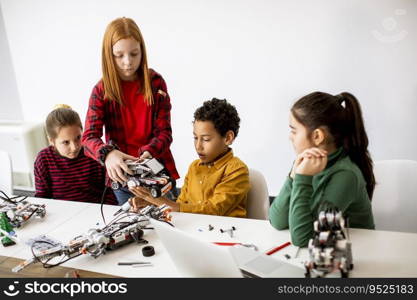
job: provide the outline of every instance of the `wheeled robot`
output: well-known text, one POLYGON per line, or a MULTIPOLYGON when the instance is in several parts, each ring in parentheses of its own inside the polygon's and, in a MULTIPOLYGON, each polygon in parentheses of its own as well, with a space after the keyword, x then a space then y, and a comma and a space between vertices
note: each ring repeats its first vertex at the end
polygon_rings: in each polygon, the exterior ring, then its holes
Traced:
POLYGON ((129 179, 123 184, 118 183, 120 182, 114 181, 112 182, 111 187, 115 190, 125 186, 132 187, 136 187, 141 186, 149 189, 150 193, 155 198, 163 196, 167 193, 172 189, 174 185, 174 181, 171 177, 166 174, 164 167, 159 161, 154 158, 150 159, 146 159, 140 162, 136 161, 129 160, 125 161, 128 167, 133 173, 133 175, 125 173, 125 176, 129 179))

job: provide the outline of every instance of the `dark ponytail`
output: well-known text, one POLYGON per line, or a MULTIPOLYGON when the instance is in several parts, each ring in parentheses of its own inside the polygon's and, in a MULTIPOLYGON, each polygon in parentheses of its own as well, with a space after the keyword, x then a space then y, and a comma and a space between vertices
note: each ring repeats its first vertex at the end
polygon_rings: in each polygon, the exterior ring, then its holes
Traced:
POLYGON ((361 109, 358 101, 352 94, 345 92, 335 96, 317 91, 303 97, 294 104, 291 110, 293 116, 311 132, 318 128, 323 127, 327 129, 330 135, 326 142, 330 143, 334 143, 336 147, 343 146, 350 158, 360 169, 365 179, 367 186, 367 192, 370 200, 372 199, 375 183, 375 178, 373 172, 373 165, 368 148, 369 141, 365 129, 361 109))
POLYGON ((367 134, 365 130, 361 108, 359 102, 351 93, 343 92, 339 96, 342 101, 342 106, 344 100, 345 106, 346 125, 348 125, 350 134, 347 134, 344 146, 353 162, 357 164, 363 175, 367 183, 367 191, 370 199, 372 199, 375 183, 375 179, 373 171, 373 163, 368 148, 369 142, 367 134))

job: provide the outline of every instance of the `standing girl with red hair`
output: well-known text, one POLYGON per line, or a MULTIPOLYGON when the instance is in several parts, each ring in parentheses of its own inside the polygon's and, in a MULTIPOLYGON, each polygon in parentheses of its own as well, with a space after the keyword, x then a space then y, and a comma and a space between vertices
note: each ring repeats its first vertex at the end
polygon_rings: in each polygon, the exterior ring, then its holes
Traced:
MULTIPOLYGON (((135 160, 155 157, 163 164, 172 178, 178 179, 179 177, 170 148, 172 141, 172 134, 170 112, 171 106, 166 84, 161 75, 148 67, 145 44, 141 33, 137 25, 131 18, 119 18, 114 20, 107 26, 104 36, 102 50, 102 79, 94 86, 90 99, 85 124, 85 129, 82 139, 87 154, 106 166, 108 176, 112 180, 123 184, 126 180, 125 172, 131 173, 124 161, 130 159, 135 160), (105 127, 105 143, 101 138, 105 127)), ((132 195, 127 188, 120 188, 115 192, 119 205, 125 203, 132 195)))

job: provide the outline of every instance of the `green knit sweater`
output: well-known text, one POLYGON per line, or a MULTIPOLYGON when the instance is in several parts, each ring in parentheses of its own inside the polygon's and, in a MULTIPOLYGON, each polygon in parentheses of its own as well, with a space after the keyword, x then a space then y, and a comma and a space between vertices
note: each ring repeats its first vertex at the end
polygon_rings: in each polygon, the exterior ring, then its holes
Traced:
POLYGON ((335 206, 342 211, 344 216, 348 217, 350 227, 370 229, 374 229, 374 223, 371 204, 367 193, 365 180, 359 168, 350 159, 342 147, 329 156, 326 168, 318 174, 311 176, 296 174, 293 180, 288 176, 278 196, 274 200, 269 211, 269 216, 272 226, 280 230, 286 229, 290 229, 292 243, 297 246, 306 247, 309 240, 313 235, 313 222, 317 219, 320 206, 324 201, 328 202, 335 206))

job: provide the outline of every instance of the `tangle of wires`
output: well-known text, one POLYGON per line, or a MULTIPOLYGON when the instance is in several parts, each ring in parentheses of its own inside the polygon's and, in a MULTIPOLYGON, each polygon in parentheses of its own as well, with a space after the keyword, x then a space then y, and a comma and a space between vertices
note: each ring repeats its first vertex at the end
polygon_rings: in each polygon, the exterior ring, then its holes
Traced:
POLYGON ((19 203, 20 202, 24 201, 27 197, 28 196, 17 196, 9 197, 4 191, 0 190, 0 198, 1 199, 4 201, 15 205, 19 203))
POLYGON ((52 247, 57 246, 52 243, 47 241, 34 241, 31 246, 31 252, 33 256, 34 260, 34 262, 40 262, 44 268, 50 268, 58 266, 72 259, 81 255, 82 255, 82 253, 78 253, 73 256, 68 256, 64 251, 59 255, 65 254, 65 255, 58 263, 53 264, 49 264, 49 261, 56 257, 57 256, 52 256, 47 259, 46 261, 42 261, 41 258, 42 255, 37 256, 34 252, 34 248, 35 244, 48 244, 52 246, 52 247), (64 261, 64 259, 66 255, 67 258, 64 261))
MULTIPOLYGON (((6 212, 9 210, 16 210, 21 202, 24 206, 29 203, 25 201, 27 198, 27 196, 17 196, 9 197, 4 191, 0 190, 0 199, 3 200, 3 205, 0 205, 0 212, 6 212)), ((18 219, 10 220, 12 226, 16 227, 20 227, 20 225, 30 219, 34 214, 38 214, 38 215, 43 217, 45 214, 45 206, 36 204, 30 204, 30 210, 27 211, 31 213, 28 215, 22 216, 18 219)))
MULTIPOLYGON (((81 250, 85 244, 81 244, 77 247, 72 248, 67 246, 62 246, 54 252, 49 253, 45 254, 36 254, 34 250, 36 244, 47 244, 51 246, 43 251, 46 252, 50 249, 57 247, 57 245, 45 240, 34 241, 31 245, 31 253, 32 253, 34 262, 40 262, 44 268, 51 268, 62 264, 70 260, 83 254, 81 250), (51 264, 50 261, 59 256, 63 256, 59 262, 51 264)), ((135 223, 140 222, 137 218, 132 220, 122 221, 125 218, 133 216, 137 217, 138 214, 127 212, 122 215, 114 218, 114 219, 102 228, 97 230, 97 232, 100 232, 110 239, 118 232, 135 223), (119 225, 112 231, 107 232, 105 231, 111 229, 111 228, 116 225, 119 225)), ((86 252, 94 256, 95 252, 100 251, 101 248, 106 248, 107 244, 101 244, 97 246, 96 250, 92 252, 87 247, 86 252)), ((137 229, 138 233, 137 235, 131 235, 132 239, 133 240, 138 242, 143 233, 142 229, 137 229)), ((83 236, 77 236, 72 240, 74 240, 83 236)))
POLYGON ((126 211, 116 216, 107 224, 101 228, 95 229, 87 234, 75 237, 72 241, 79 239, 79 244, 74 245, 71 241, 68 245, 55 244, 45 240, 40 240, 34 241, 31 245, 31 252, 33 256, 33 262, 40 262, 44 268, 50 268, 61 265, 69 260, 81 255, 87 253, 94 257, 101 255, 105 249, 114 249, 111 245, 117 244, 117 248, 123 245, 134 241, 138 242, 143 241, 147 242, 142 239, 143 234, 143 230, 152 228, 147 226, 149 223, 149 217, 166 223, 172 226, 175 226, 166 220, 168 207, 158 207, 153 205, 149 205, 138 213, 126 211), (101 242, 98 244, 86 244, 86 240, 94 239, 94 235, 98 233, 106 237, 106 242, 101 242), (130 233, 127 235, 122 235, 122 240, 116 240, 116 234, 120 231, 124 230, 128 227, 139 223, 139 225, 130 228, 124 233, 130 233), (50 246, 38 253, 35 253, 34 249, 37 244, 46 244, 50 246), (50 263, 52 259, 62 257, 57 263, 50 263), (56 247, 58 247, 54 250, 50 250, 56 247), (125 237, 130 235, 130 238, 125 237))
MULTIPOLYGON (((113 223, 117 221, 115 220, 119 220, 128 216, 144 216, 149 217, 168 224, 173 227, 174 227, 174 225, 168 221, 164 220, 161 213, 154 213, 158 206, 151 205, 147 206, 152 208, 147 212, 149 213, 142 213, 142 210, 137 213, 132 212, 128 211, 129 212, 123 212, 123 213, 119 215, 108 224, 106 222, 103 210, 103 207, 105 199, 106 192, 108 188, 106 185, 105 187, 102 194, 100 204, 100 210, 103 221, 103 222, 106 226, 102 229, 104 230, 107 226, 108 225, 115 224, 113 223)), ((145 229, 154 229, 150 227, 146 228, 142 228, 145 229)))

